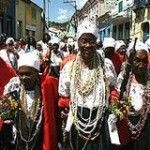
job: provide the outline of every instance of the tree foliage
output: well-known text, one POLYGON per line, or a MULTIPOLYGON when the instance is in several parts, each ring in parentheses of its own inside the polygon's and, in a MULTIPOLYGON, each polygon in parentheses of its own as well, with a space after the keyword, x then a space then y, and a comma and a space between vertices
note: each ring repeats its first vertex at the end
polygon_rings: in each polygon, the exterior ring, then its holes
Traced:
POLYGON ((62 31, 66 30, 67 24, 68 26, 69 21, 62 23, 60 23, 52 21, 52 23, 50 20, 49 25, 49 27, 54 27, 60 30, 64 30, 62 31))

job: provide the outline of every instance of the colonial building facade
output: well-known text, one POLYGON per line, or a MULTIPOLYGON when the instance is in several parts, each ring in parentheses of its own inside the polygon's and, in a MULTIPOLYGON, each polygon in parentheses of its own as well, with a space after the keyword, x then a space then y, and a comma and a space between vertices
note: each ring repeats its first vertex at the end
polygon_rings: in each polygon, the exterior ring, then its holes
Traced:
POLYGON ((111 0, 107 1, 107 0, 105 2, 105 10, 106 10, 104 15, 102 15, 98 18, 97 19, 98 25, 100 32, 100 39, 103 41, 104 38, 107 37, 112 37, 116 39, 119 39, 126 40, 130 38, 131 34, 130 31, 131 33, 132 16, 132 12, 133 0, 111 0))
POLYGON ((87 0, 87 1, 83 7, 74 14, 72 18, 76 18, 77 25, 79 25, 82 21, 87 20, 93 21, 97 26, 99 29, 99 39, 103 41, 105 37, 112 37, 116 39, 117 40, 118 39, 127 40, 127 41, 136 37, 140 40, 144 42, 150 37, 150 0, 87 0))
POLYGON ((78 25, 83 21, 85 20, 89 20, 96 23, 97 18, 105 12, 104 4, 104 0, 88 0, 85 4, 77 13, 77 17, 78 25))
POLYGON ((30 35, 34 36, 37 41, 41 39, 42 39, 43 33, 43 20, 41 15, 42 13, 42 8, 41 8, 30 0, 17 0, 16 7, 16 32, 17 38, 25 38, 30 35))
POLYGON ((140 40, 142 40, 144 43, 150 36, 150 0, 134 0, 133 13, 132 17, 133 15, 132 22, 133 22, 132 27, 132 34, 140 40))
POLYGON ((14 37, 14 39, 16 35, 15 18, 15 14, 16 4, 16 0, 0 0, 0 34, 3 33, 4 33, 8 36, 14 37))

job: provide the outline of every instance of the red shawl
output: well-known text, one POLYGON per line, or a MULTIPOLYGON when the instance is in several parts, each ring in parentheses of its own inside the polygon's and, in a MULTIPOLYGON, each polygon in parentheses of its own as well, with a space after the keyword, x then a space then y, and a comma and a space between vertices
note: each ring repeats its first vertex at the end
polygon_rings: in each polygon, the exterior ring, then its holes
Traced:
POLYGON ((16 73, 14 69, 9 65, 0 57, 0 96, 2 96, 4 89, 5 85, 8 83, 11 78, 16 76, 16 73))
POLYGON ((43 136, 43 150, 57 150, 58 148, 58 133, 57 135, 58 127, 58 123, 57 125, 58 117, 58 79, 48 75, 48 72, 46 72, 42 77, 42 97, 44 109, 44 119, 43 136))

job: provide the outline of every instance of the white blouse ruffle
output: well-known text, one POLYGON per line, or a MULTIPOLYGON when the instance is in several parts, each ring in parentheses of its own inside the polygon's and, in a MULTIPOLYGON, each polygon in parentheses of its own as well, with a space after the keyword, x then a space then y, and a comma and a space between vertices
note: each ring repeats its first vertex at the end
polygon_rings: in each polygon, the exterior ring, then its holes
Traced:
MULTIPOLYGON (((106 88, 101 85, 105 85, 103 76, 102 78, 99 79, 99 81, 97 81, 95 87, 96 87, 92 93, 91 91, 91 94, 85 97, 81 96, 78 92, 76 92, 78 99, 78 103, 79 107, 80 105, 84 107, 92 108, 93 107, 97 107, 99 104, 100 103, 97 97, 97 96, 100 97, 101 95, 101 93, 105 92, 104 89, 106 88)), ((59 92, 60 96, 66 97, 70 97, 71 85, 71 74, 75 74, 72 71, 73 60, 65 65, 63 69, 60 73, 59 84, 59 92)), ((107 64, 106 73, 106 79, 108 83, 108 85, 115 85, 116 83, 116 77, 113 71, 112 72, 112 67, 110 67, 110 62, 109 64, 109 68, 107 64)), ((83 69, 82 70, 81 79, 86 82, 89 78, 91 74, 90 75, 90 70, 87 68, 83 69)), ((101 70, 101 67, 100 68, 101 70)))

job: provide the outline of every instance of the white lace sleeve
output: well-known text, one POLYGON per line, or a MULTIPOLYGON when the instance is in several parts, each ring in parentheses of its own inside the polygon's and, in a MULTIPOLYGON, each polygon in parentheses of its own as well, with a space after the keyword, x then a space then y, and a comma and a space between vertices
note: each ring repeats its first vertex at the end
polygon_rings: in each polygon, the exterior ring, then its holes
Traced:
POLYGON ((59 95, 62 96, 66 97, 70 96, 70 77, 71 67, 73 62, 71 62, 67 63, 63 68, 61 72, 60 70, 59 86, 58 91, 59 91, 59 95))
POLYGON ((14 77, 10 79, 10 80, 6 85, 4 89, 4 93, 3 94, 5 95, 15 91, 18 92, 19 92, 20 88, 20 82, 19 77, 14 77))
POLYGON ((116 87, 117 80, 117 76, 113 63, 111 62, 112 61, 106 58, 105 59, 105 65, 106 73, 106 77, 109 81, 109 85, 111 86, 115 86, 116 87))
POLYGON ((124 71, 121 71, 118 76, 117 81, 117 90, 120 91, 121 83, 122 85, 124 71))

